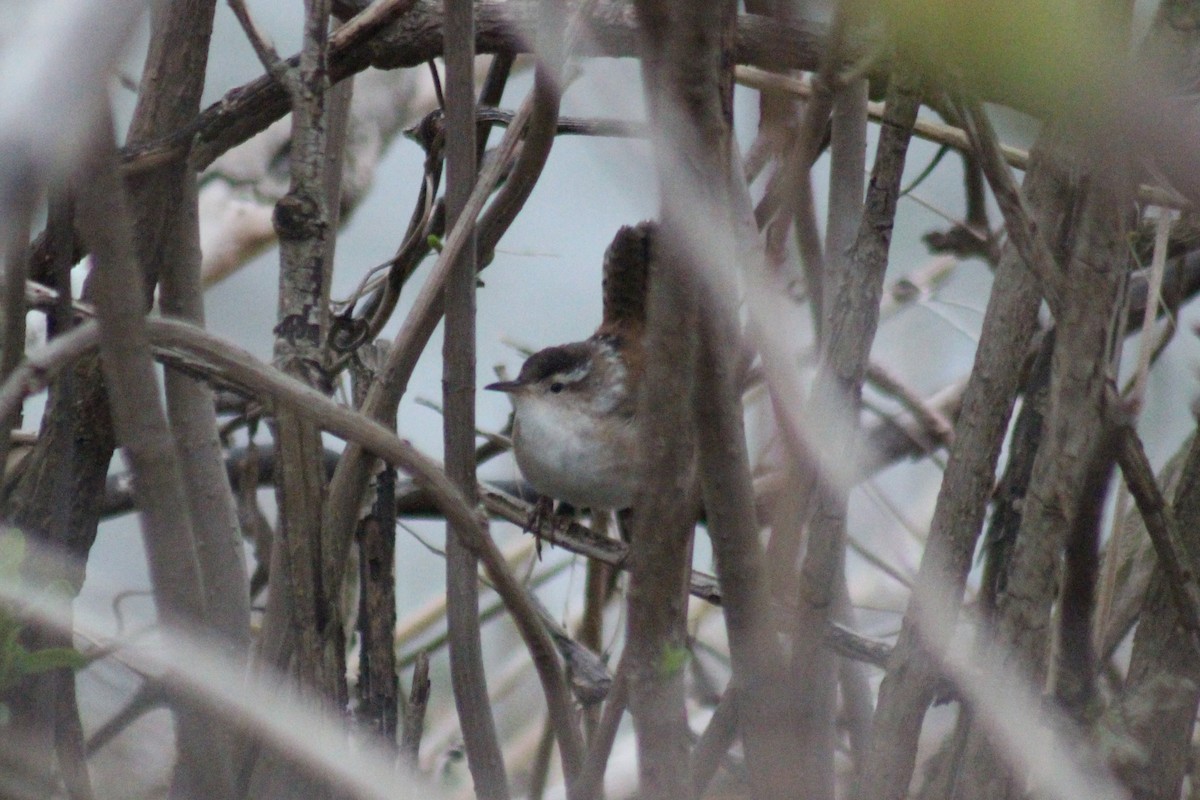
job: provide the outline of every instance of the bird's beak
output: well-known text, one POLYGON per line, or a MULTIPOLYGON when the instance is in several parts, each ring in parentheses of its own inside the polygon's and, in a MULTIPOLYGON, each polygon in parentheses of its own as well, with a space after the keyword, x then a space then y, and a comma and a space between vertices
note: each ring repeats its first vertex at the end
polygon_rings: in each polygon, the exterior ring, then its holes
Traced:
POLYGON ((516 392, 522 385, 517 381, 502 381, 483 386, 484 390, 496 391, 508 393, 516 392))

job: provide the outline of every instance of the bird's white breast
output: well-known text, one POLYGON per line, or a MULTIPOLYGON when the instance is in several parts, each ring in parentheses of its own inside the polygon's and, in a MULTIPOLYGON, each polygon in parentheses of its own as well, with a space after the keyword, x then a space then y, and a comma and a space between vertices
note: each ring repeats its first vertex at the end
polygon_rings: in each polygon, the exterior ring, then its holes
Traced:
POLYGON ((623 509, 632 506, 636 485, 636 431, 631 421, 612 414, 596 415, 579 406, 548 402, 540 397, 515 398, 514 450, 521 472, 538 492, 578 507, 605 510, 623 509))

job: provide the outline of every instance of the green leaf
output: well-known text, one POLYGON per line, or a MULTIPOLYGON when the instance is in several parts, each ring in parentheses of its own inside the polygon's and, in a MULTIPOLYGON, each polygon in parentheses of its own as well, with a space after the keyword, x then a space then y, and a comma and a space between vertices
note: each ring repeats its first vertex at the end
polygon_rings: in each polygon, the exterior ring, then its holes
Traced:
POLYGON ((25 675, 40 673, 60 668, 68 668, 74 670, 83 669, 89 662, 85 656, 73 648, 45 648, 34 652, 24 651, 17 656, 16 663, 18 670, 25 675))
POLYGON ((443 249, 443 239, 436 235, 430 234, 427 238, 427 242, 432 249, 439 253, 441 253, 443 249))
POLYGON ((8 685, 8 681, 12 679, 13 663, 18 651, 23 651, 23 647, 19 643, 18 638, 23 626, 0 604, 0 686, 8 685))
POLYGON ((7 640, 0 644, 0 691, 6 690, 16 683, 23 674, 20 665, 20 660, 25 653, 25 649, 15 641, 15 639, 7 640))
POLYGON ((690 652, 686 647, 678 645, 665 645, 663 650, 659 666, 660 674, 665 677, 673 675, 681 671, 690 659, 690 652))
POLYGON ((24 535, 18 530, 11 528, 0 530, 0 579, 11 578, 16 579, 19 574, 19 568, 25 559, 27 548, 24 535))
POLYGON ((918 176, 910 183, 908 187, 901 190, 899 197, 905 197, 916 189, 930 176, 949 150, 948 145, 942 145, 936 153, 930 162, 918 176))

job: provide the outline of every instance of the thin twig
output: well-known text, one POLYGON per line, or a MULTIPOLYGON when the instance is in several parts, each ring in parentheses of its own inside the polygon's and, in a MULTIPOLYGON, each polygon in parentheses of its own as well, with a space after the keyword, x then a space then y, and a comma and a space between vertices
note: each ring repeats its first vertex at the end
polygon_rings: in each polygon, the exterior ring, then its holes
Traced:
POLYGON ((880 390, 891 395, 900 402, 903 407, 910 412, 926 433, 931 434, 938 445, 946 446, 952 443, 954 430, 952 422, 933 405, 928 403, 879 362, 871 362, 867 369, 866 379, 880 390))
POLYGON ((730 686, 722 696, 708 723, 696 744, 691 755, 692 796, 693 800, 701 800, 708 786, 737 735, 739 727, 738 688, 730 686))
POLYGON ((245 5, 244 0, 227 0, 228 4, 264 68, 293 98, 297 89, 294 75, 292 75, 288 66, 279 55, 269 37, 258 28, 245 5))
MULTIPOLYGON (((397 624, 394 640, 397 649, 403 648, 444 618, 445 612, 445 595, 435 599, 414 614, 397 624)), ((423 641, 420 649, 401 654, 397 662, 398 669, 403 669, 412 665, 421 652, 432 654, 445 647, 448 639, 444 631, 423 641)), ((572 562, 564 560, 557 565, 536 574, 525 583, 531 591, 542 586, 570 567, 572 562)), ((494 601, 484 604, 479 611, 480 622, 490 622, 506 612, 506 607, 502 599, 498 598, 494 601)), ((528 561, 526 557, 533 548, 532 543, 528 548, 522 547, 519 551, 522 561, 528 561)), ((444 552, 421 541, 436 555, 444 558, 444 552)), ((509 563, 514 570, 518 565, 513 558, 508 558, 509 563)), ((492 589, 490 582, 481 577, 481 584, 492 589)))
POLYGON ((594 735, 590 741, 585 759, 575 782, 574 790, 580 800, 594 800, 603 796, 603 778, 622 718, 626 710, 628 699, 628 663, 623 657, 617 668, 610 693, 594 735))
MULTIPOLYGON (((84 735, 77 698, 77 689, 74 672, 62 671, 56 677, 61 687, 57 699, 55 715, 55 745, 64 784, 69 800, 95 800, 88 769, 84 741, 84 735)), ((65 645, 69 646, 70 638, 64 637, 65 645)))
MULTIPOLYGON (((25 350, 26 280, 28 265, 27 252, 29 241, 29 229, 34 207, 32 195, 18 196, 13 199, 12 207, 2 209, 3 214, 0 218, 0 242, 3 247, 3 272, 1 276, 3 296, 0 312, 3 328, 0 332, 0 379, 7 379, 21 362, 25 350)), ((11 432, 20 427, 22 417, 19 406, 11 414, 0 419, 0 466, 6 464, 11 441, 11 432)))
POLYGON ((414 769, 419 762, 419 750, 424 727, 424 720, 430 695, 431 687, 429 676, 429 656, 423 651, 417 655, 413 671, 410 694, 403 720, 400 748, 401 755, 414 769))
MULTIPOLYGON (((765 92, 776 92, 809 99, 814 93, 813 85, 808 81, 767 71, 756 66, 740 65, 735 68, 739 84, 765 92)), ((913 133, 916 137, 966 152, 972 151, 972 144, 966 132, 960 128, 927 120, 918 120, 914 127, 913 133)), ((1138 200, 1148 204, 1175 209, 1191 207, 1189 202, 1172 191, 1151 185, 1141 185, 1138 189, 1138 200)), ((1030 162, 1030 152, 1008 145, 1000 145, 1004 161, 1016 169, 1027 170, 1030 162)), ((867 106, 868 114, 872 120, 879 121, 883 120, 884 104, 879 102, 869 102, 867 106)))
MULTIPOLYGON (((1130 384, 1124 395, 1128 412, 1135 419, 1143 407, 1150 366, 1157 348, 1152 341, 1153 328, 1162 299, 1161 290, 1173 215, 1166 209, 1160 209, 1156 220, 1154 248, 1141 324, 1137 366, 1130 384)), ((1119 556, 1125 549, 1126 516, 1129 486, 1122 481, 1117 488, 1118 493, 1102 570, 1096 603, 1094 632, 1096 641, 1107 628, 1116 585, 1119 556)))
POLYGON ((1058 267, 1054 256, 1032 217, 1022 194, 1003 159, 997 137, 985 110, 976 100, 960 99, 961 113, 967 128, 967 134, 1005 220, 1009 239, 1038 279, 1042 292, 1056 318, 1064 312, 1058 267))
POLYGON ((1200 587, 1194 577, 1200 574, 1200 566, 1179 531, 1173 509, 1161 493, 1139 437, 1130 425, 1122 425, 1118 431, 1117 459, 1126 482, 1134 498, 1169 584, 1183 623, 1192 633, 1193 641, 1200 645, 1200 587))
POLYGON ((1146 385, 1154 347, 1151 342, 1151 333, 1162 301, 1161 292, 1173 219, 1171 211, 1164 208, 1159 210, 1156 222, 1154 247, 1150 270, 1146 300, 1141 327, 1141 337, 1134 382, 1127 395, 1127 401, 1130 405, 1130 410, 1136 414, 1143 406, 1146 385))
MULTIPOLYGON (((649 131, 644 122, 633 121, 616 118, 559 116, 555 124, 554 132, 558 135, 573 135, 618 138, 645 138, 649 136, 649 131)), ((508 128, 516 117, 514 112, 495 107, 479 106, 476 110, 476 117, 479 123, 493 123, 508 128)))

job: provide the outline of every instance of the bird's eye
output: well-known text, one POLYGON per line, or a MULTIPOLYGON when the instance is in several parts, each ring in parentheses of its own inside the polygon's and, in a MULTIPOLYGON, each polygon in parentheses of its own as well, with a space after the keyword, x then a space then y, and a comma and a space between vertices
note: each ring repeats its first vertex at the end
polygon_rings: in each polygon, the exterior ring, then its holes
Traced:
POLYGON ((562 392, 565 387, 562 382, 553 382, 550 386, 550 391, 556 394, 562 392))

